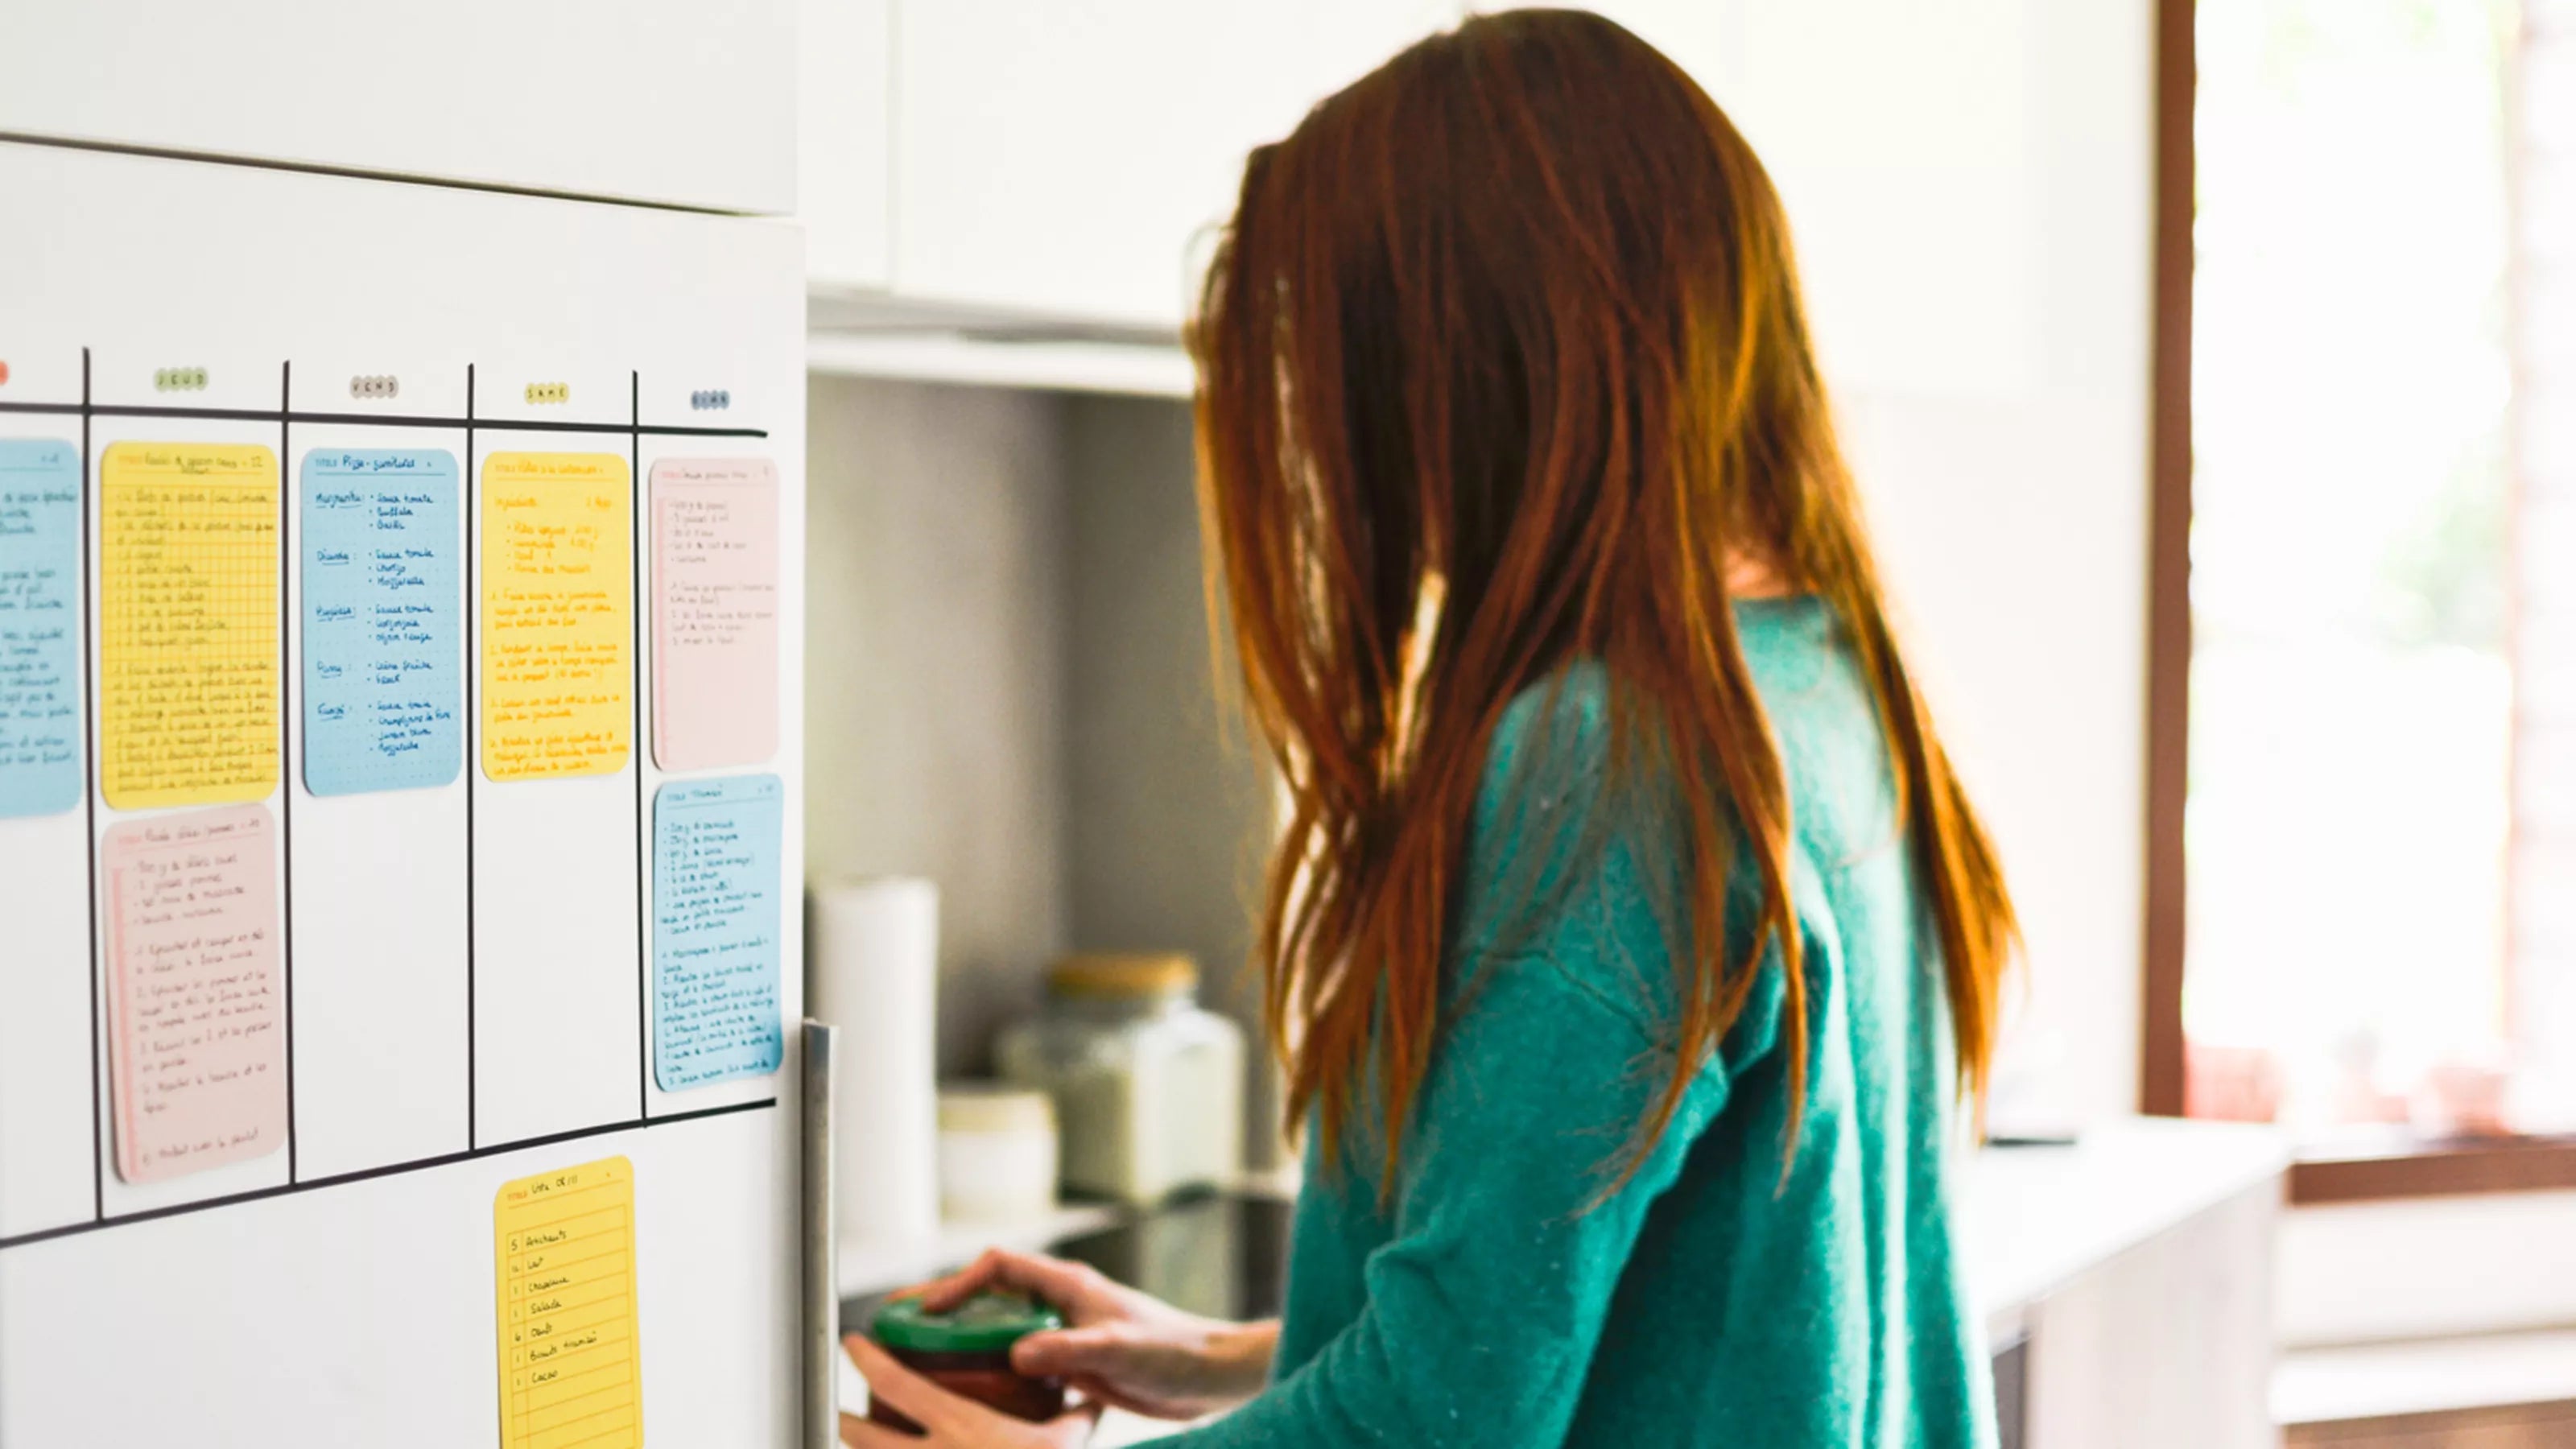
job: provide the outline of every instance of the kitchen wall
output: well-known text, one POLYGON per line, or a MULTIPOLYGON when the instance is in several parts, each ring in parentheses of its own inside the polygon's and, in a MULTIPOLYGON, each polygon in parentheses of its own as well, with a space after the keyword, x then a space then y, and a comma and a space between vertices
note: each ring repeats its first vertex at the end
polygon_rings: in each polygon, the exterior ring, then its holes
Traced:
MULTIPOLYGON (((1203 592, 1189 408, 1167 399, 1085 397, 1067 403, 1067 465, 1071 481, 1070 680, 1068 855, 1074 941, 1088 948, 1179 948, 1198 956, 1203 971, 1202 1000, 1233 1015, 1258 1043, 1261 996, 1246 961, 1270 813, 1269 772, 1233 707, 1231 659, 1212 657, 1203 592)), ((1270 1142, 1275 1109, 1269 1074, 1256 1068, 1250 1085, 1251 1143, 1270 1142)))
POLYGON ((1064 402, 1044 393, 816 378, 809 384, 807 728, 809 881, 883 872, 928 875, 942 888, 941 1072, 952 1074, 981 1066, 994 1026, 1035 1000, 1033 971, 1069 940, 1073 899, 1063 840, 1069 798, 1063 700, 1066 674, 1064 402))
POLYGON ((1226 727, 1215 693, 1201 588, 1188 408, 1180 402, 816 377, 810 385, 809 871, 812 879, 893 872, 927 875, 943 889, 939 1070, 950 1075, 986 1070, 994 1029, 1035 1004, 1041 967, 1064 949, 1183 949, 1201 960, 1207 999, 1253 1027, 1259 998, 1243 975, 1250 891, 1268 812, 1263 771, 1242 731, 1226 727))

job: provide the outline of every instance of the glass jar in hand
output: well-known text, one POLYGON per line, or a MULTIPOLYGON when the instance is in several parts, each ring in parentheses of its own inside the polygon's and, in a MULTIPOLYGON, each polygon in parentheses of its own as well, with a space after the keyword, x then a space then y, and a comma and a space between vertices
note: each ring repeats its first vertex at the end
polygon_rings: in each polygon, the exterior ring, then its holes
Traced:
MULTIPOLYGON (((946 1313, 928 1313, 919 1298, 892 1299, 878 1309, 871 1323, 871 1336, 898 1361, 948 1390, 1018 1419, 1042 1423, 1063 1413, 1066 1394, 1061 1380, 1020 1375, 1011 1367, 1010 1350, 1022 1337, 1064 1326, 1055 1310, 1019 1294, 986 1290, 946 1313)), ((922 1428, 879 1396, 871 1396, 868 1417, 872 1422, 915 1434, 922 1428)))

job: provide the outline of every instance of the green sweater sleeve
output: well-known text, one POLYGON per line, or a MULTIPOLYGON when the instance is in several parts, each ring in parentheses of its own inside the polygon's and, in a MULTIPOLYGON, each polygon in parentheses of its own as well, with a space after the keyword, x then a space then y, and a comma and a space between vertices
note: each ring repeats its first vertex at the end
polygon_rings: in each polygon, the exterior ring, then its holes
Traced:
MULTIPOLYGON (((1634 1174, 1605 1199, 1594 1201, 1672 1069, 1641 969, 1666 975, 1663 938, 1640 888, 1637 843, 1614 836, 1547 899, 1541 917, 1514 931, 1506 954, 1483 959, 1442 1034, 1405 1142, 1389 1237, 1363 1264, 1365 1308, 1312 1357, 1232 1416, 1164 1443, 1194 1449, 1297 1445, 1555 1446, 1565 1438, 1615 1288, 1651 1202, 1675 1180, 1691 1143, 1726 1103, 1730 1076, 1773 1047, 1780 1012, 1777 968, 1764 969, 1745 1015, 1695 1077, 1679 1113, 1634 1174)), ((1373 1191, 1355 1171, 1344 1181, 1307 1188, 1360 1195, 1373 1191)), ((1485 902, 1469 901, 1467 939, 1476 940, 1485 902)))

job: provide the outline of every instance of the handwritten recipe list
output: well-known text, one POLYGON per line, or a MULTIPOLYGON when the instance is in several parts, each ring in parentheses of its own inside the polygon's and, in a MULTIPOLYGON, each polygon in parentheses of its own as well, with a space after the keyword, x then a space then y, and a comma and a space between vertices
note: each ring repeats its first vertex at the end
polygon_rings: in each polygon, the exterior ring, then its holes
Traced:
POLYGON ((677 1091, 733 1077, 771 1074, 783 1060, 780 1004, 782 783, 775 774, 749 777, 665 783, 655 797, 653 875, 653 1031, 655 1078, 664 1091, 677 1091))
POLYGON ((482 768, 493 782, 614 773, 623 768, 630 750, 632 696, 632 500, 627 462, 615 454, 497 453, 485 466, 482 537, 482 768))
POLYGON ((458 776, 462 757, 460 529, 457 462, 445 450, 316 450, 303 461, 302 552, 304 768, 307 788, 317 796, 444 786, 458 776))
POLYGON ((766 460, 666 459, 652 469, 654 568, 654 754, 662 769, 677 771, 764 763, 775 753, 778 734, 778 491, 775 465, 766 460))
POLYGON ((495 1197, 497 1335, 500 1352, 502 1439, 505 1449, 626 1449, 643 1444, 637 1325, 633 1170, 628 1158, 616 1157, 505 1183, 495 1197))
POLYGON ((279 654, 279 478, 275 455, 263 446, 119 442, 108 447, 100 466, 100 634, 101 788, 108 804, 120 810, 261 800, 273 792, 279 779, 281 666, 279 654))
POLYGON ((0 818, 56 814, 78 806, 84 788, 80 710, 80 454, 69 442, 0 439, 0 818))
POLYGON ((110 969, 111 1053, 119 1176, 141 1184, 264 1155, 283 1143, 288 1113, 278 941, 275 841, 268 807, 255 803, 126 822, 108 831, 101 850, 110 969))

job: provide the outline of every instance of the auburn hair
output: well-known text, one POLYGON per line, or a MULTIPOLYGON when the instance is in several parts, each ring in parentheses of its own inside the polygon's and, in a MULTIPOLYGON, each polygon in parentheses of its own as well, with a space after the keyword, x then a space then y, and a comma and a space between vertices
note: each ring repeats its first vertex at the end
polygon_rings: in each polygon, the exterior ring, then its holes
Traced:
POLYGON ((1792 1152, 1808 1073, 1807 984, 1790 892, 1791 796, 1730 610, 1729 571, 1749 560, 1830 606, 1876 697, 1907 848, 1938 939, 1961 1093, 1982 1098, 2016 921, 1998 864, 1901 658, 1811 350, 1782 205, 1761 164, 1718 105, 1673 62, 1617 24, 1586 12, 1532 10, 1480 16, 1420 42, 1313 109, 1288 139, 1253 150, 1191 325, 1210 612, 1239 662, 1244 707, 1285 781, 1285 824, 1268 864, 1255 950, 1291 1128, 1313 1116, 1329 1159, 1361 1110, 1378 1126, 1389 1184, 1432 1052, 1472 809, 1492 735, 1509 701, 1577 660, 1598 660, 1612 680, 1608 737, 1642 744, 1682 835, 1673 1074, 1635 1130, 1635 1153, 1661 1136, 1697 1067, 1743 1011, 1767 954, 1784 973, 1792 1152), (1759 903, 1730 949, 1727 907, 1739 849, 1749 855, 1759 903))

